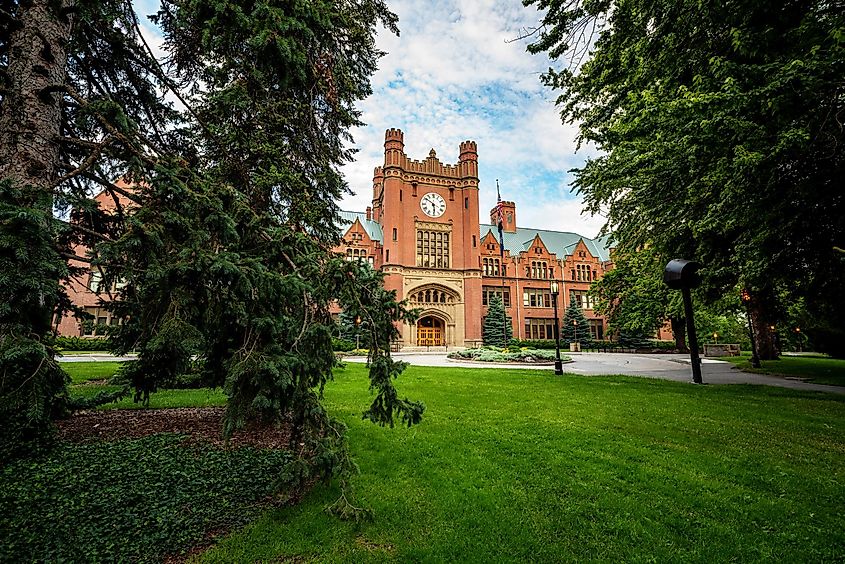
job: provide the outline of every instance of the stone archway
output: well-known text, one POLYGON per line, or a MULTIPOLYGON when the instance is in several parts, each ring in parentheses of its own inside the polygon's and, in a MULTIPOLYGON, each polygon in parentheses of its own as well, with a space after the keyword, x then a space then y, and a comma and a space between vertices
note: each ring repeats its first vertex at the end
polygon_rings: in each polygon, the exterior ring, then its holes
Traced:
POLYGON ((416 346, 444 346, 460 344, 463 340, 463 336, 457 333, 464 328, 456 326, 456 320, 463 318, 463 304, 457 291, 444 285, 433 283, 427 283, 411 289, 407 294, 410 307, 421 309, 418 322, 410 327, 409 344, 416 346))

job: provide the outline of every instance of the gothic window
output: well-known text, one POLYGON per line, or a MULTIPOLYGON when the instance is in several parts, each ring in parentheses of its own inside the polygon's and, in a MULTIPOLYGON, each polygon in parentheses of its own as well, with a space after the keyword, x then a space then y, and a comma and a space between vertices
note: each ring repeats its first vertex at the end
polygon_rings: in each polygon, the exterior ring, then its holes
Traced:
POLYGON ((448 232, 419 230, 417 233, 417 266, 432 268, 449 268, 450 258, 450 235, 448 232))

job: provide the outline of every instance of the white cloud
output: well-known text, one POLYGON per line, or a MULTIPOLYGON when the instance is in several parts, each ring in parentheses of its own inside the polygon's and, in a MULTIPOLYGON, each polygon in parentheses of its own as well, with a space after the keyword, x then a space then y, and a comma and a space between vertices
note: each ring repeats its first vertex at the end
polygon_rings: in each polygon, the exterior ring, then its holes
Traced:
POLYGON ((383 163, 383 135, 386 128, 397 127, 405 131, 405 150, 409 157, 422 160, 433 147, 443 162, 454 163, 457 159, 459 142, 470 138, 478 143, 481 183, 480 210, 487 210, 496 203, 495 182, 499 178, 504 198, 517 202, 519 224, 523 226, 576 232, 594 237, 604 220, 580 215, 581 203, 569 190, 571 176, 567 171, 580 166, 593 151, 583 148, 576 154, 577 127, 563 124, 553 102, 555 94, 541 84, 538 76, 551 65, 546 57, 527 54, 524 41, 511 41, 524 29, 538 24, 537 12, 518 3, 492 0, 419 2, 404 0, 391 3, 391 8, 400 16, 400 38, 384 32, 379 35, 378 46, 389 54, 380 61, 380 69, 373 78, 374 95, 360 104, 363 121, 368 125, 354 132, 358 153, 356 161, 343 168, 355 195, 343 199, 343 208, 361 210, 370 203, 373 168, 383 163))

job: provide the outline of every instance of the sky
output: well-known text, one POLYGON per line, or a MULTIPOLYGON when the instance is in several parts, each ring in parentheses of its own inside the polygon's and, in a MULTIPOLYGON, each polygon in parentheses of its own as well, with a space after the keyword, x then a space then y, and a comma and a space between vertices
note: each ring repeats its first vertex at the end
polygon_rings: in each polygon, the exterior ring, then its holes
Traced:
MULTIPOLYGON (((573 178, 569 171, 582 166, 586 158, 596 153, 589 148, 576 149, 577 126, 563 125, 554 103, 555 93, 540 83, 540 75, 552 64, 545 55, 529 55, 526 40, 515 40, 523 29, 536 26, 541 19, 534 7, 523 7, 519 0, 388 0, 388 5, 399 17, 400 37, 380 29, 376 45, 385 53, 372 80, 373 94, 358 105, 365 125, 352 131, 357 158, 342 169, 354 194, 339 202, 342 209, 362 212, 371 201, 373 168, 383 163, 384 131, 392 127, 404 131, 405 151, 410 159, 424 160, 433 147, 442 163, 457 163, 460 141, 476 140, 479 158, 481 222, 489 221, 487 213, 496 203, 496 179, 500 184, 502 199, 516 202, 518 226, 572 232, 593 238, 605 222, 603 217, 583 214, 581 198, 569 190, 573 178)), ((149 14, 157 8, 156 0, 135 0, 140 14, 149 14)), ((158 30, 151 26, 144 26, 154 44, 158 30)))
POLYGON ((582 166, 586 158, 596 153, 583 147, 576 152, 576 125, 563 125, 554 103, 555 93, 540 83, 540 76, 551 64, 547 56, 528 54, 525 41, 513 41, 523 28, 536 26, 541 17, 533 7, 525 7, 517 0, 430 1, 392 0, 388 5, 399 17, 400 37, 382 29, 376 42, 380 49, 387 52, 372 80, 373 94, 359 105, 365 126, 353 131, 358 158, 343 169, 355 195, 345 198, 340 207, 362 212, 371 200, 373 167, 383 164, 384 130, 394 127, 404 131, 405 153, 412 159, 423 160, 433 147, 442 163, 456 163, 459 143, 468 139, 478 142, 481 221, 488 222, 487 212, 496 204, 496 179, 501 187, 502 199, 516 202, 518 225, 524 227, 574 232, 593 238, 604 223, 604 218, 581 213, 583 207, 580 197, 570 191, 571 169, 582 166))

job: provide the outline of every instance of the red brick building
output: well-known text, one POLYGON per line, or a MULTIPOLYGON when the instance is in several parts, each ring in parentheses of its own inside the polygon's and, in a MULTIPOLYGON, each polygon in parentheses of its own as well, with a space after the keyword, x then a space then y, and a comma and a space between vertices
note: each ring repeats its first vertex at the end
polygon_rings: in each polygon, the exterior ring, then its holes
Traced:
MULTIPOLYGON (((520 339, 552 339, 554 319, 550 283, 554 280, 560 284, 559 316, 572 301, 579 303, 590 322, 590 335, 595 339, 606 338, 605 320, 594 313, 587 289, 611 267, 608 251, 601 240, 586 238, 574 233, 518 227, 516 203, 503 201, 505 259, 502 263, 494 210, 490 211, 490 223, 480 223, 477 143, 468 140, 460 144, 457 164, 443 164, 432 149, 425 160, 411 160, 404 152, 403 132, 395 128, 386 131, 384 164, 374 172, 372 204, 365 212, 341 212, 344 223, 343 243, 336 249, 352 260, 363 260, 386 272, 385 285, 423 311, 417 325, 402 327, 402 344, 411 346, 430 345, 469 346, 480 343, 482 322, 490 295, 500 294, 513 324, 513 336, 520 339)), ((102 288, 102 274, 94 267, 84 276, 72 282, 68 289, 71 299, 94 317, 94 323, 83 325, 69 315, 60 320, 58 331, 64 335, 96 335, 99 326, 120 322, 99 305, 101 298, 107 302, 113 289, 102 288)), ((103 208, 112 209, 116 205, 104 193, 97 198, 103 208)), ((79 248, 74 253, 83 257, 88 250, 79 248)), ((71 261, 78 266, 88 267, 79 261, 71 261)))
POLYGON ((344 229, 343 244, 336 249, 352 260, 363 260, 386 272, 385 285, 423 311, 417 325, 402 327, 402 340, 404 345, 440 345, 469 346, 479 342, 488 299, 492 294, 502 295, 508 315, 512 318, 514 337, 522 339, 552 339, 554 319, 550 282, 555 279, 560 286, 559 314, 574 300, 581 306, 590 322, 590 335, 595 339, 605 339, 605 319, 593 313, 593 305, 587 293, 591 282, 601 277, 612 265, 603 241, 569 233, 518 227, 515 202, 503 202, 505 262, 502 262, 494 209, 490 213, 490 223, 480 223, 477 143, 468 140, 460 144, 457 164, 443 164, 432 149, 425 160, 411 160, 404 152, 403 131, 391 129, 386 131, 384 164, 374 171, 372 205, 363 213, 343 211, 344 229))

